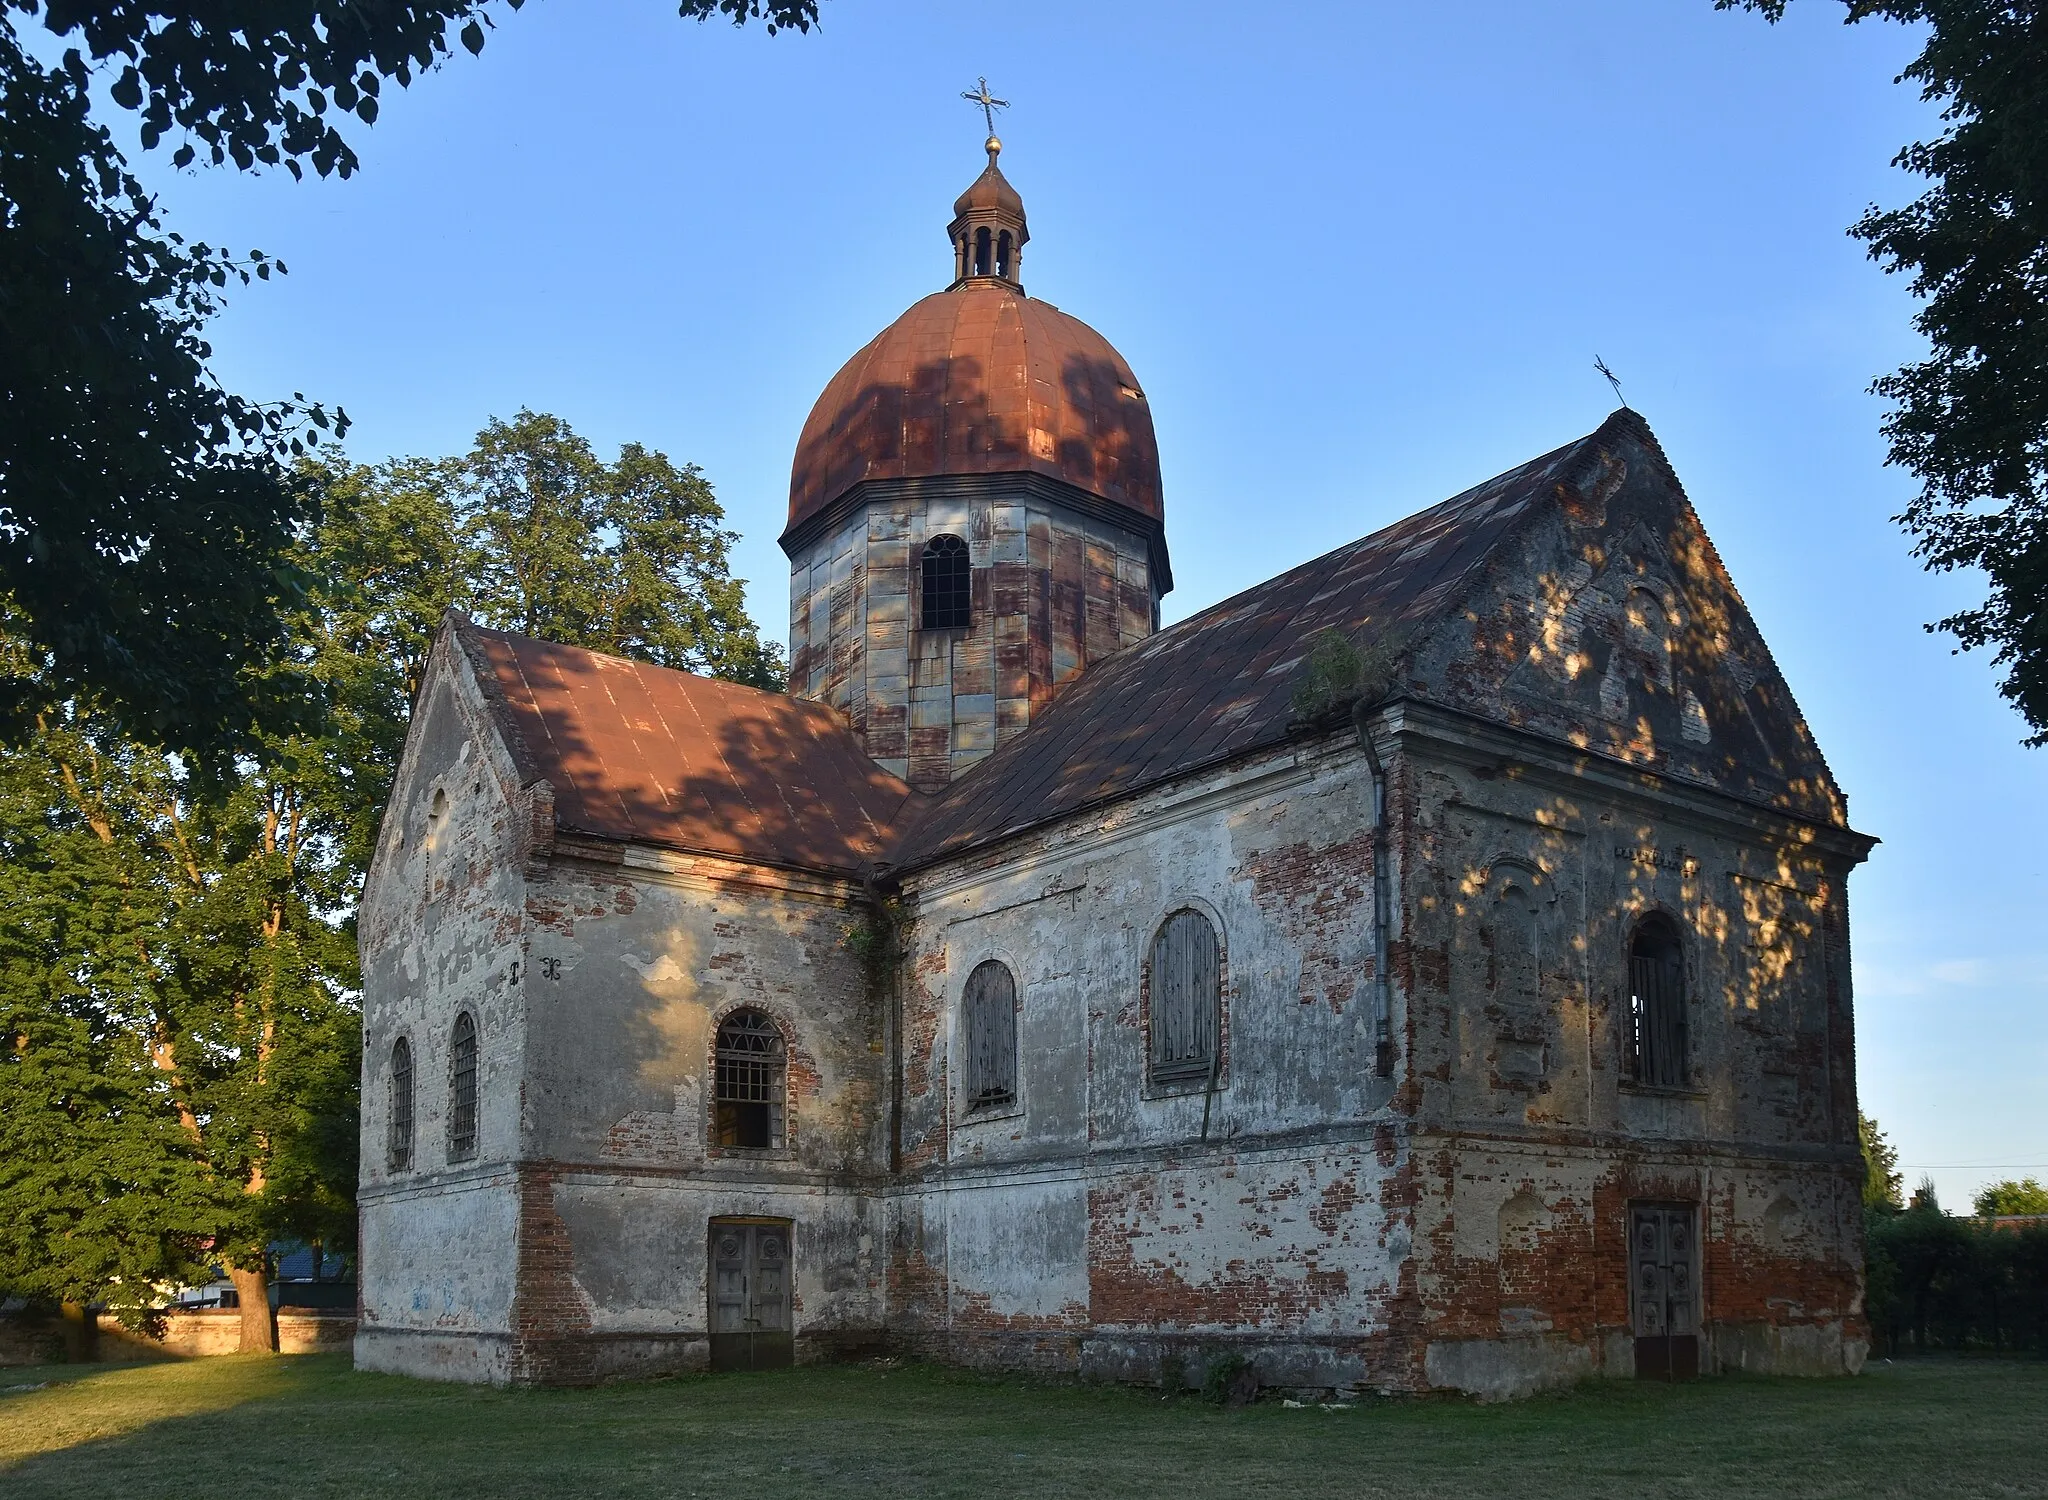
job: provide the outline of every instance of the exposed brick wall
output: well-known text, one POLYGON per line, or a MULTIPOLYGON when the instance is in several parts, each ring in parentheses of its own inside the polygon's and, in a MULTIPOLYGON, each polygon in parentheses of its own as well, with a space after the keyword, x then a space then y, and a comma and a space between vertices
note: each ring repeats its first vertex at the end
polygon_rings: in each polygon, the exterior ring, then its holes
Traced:
POLYGON ((551 1167, 527 1165, 519 1168, 518 1282, 512 1312, 513 1336, 512 1375, 516 1383, 581 1384, 597 1378, 596 1351, 586 1336, 591 1332, 590 1308, 577 1283, 574 1249, 569 1229, 556 1209, 555 1192, 561 1173, 551 1167))

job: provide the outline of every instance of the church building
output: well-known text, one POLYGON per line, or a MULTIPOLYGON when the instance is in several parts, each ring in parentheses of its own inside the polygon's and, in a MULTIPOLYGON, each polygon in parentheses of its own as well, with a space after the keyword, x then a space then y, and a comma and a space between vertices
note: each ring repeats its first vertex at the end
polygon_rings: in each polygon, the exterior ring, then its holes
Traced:
POLYGON ((1593 432, 1162 630, 1172 572, 1154 427, 1143 384, 1100 333, 1023 289, 1027 217, 988 140, 988 166, 953 206, 950 279, 858 351, 826 387, 797 440, 783 548, 792 566, 789 693, 774 694, 480 627, 451 613, 433 649, 360 913, 365 991, 358 1366, 459 1380, 549 1384, 892 1353, 1173 1387, 1240 1357, 1267 1387, 1514 1394, 1589 1376, 1855 1372, 1863 1360, 1860 1189, 1846 879, 1869 850, 1782 676, 1650 428, 1624 407, 1593 432))

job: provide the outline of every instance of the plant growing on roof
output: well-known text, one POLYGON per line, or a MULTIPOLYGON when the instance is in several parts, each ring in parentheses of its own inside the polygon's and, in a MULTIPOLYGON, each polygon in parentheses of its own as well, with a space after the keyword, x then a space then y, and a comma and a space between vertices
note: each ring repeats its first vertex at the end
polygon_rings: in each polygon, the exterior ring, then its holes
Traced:
POLYGON ((1337 720, 1361 703, 1374 704, 1388 695, 1396 682, 1407 647, 1406 632, 1386 629, 1357 642, 1335 628, 1325 628, 1314 635, 1299 667, 1292 695, 1293 721, 1300 725, 1322 727, 1337 720))

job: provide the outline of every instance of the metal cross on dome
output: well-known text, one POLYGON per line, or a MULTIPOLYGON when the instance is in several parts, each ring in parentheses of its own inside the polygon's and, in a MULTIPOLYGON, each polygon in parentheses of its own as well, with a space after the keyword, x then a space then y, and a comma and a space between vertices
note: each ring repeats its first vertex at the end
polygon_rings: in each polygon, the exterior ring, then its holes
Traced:
POLYGON ((964 91, 961 98, 976 104, 983 109, 989 135, 994 136, 993 110, 1010 106, 1008 101, 992 97, 988 90, 986 78, 980 77, 977 91, 964 91))

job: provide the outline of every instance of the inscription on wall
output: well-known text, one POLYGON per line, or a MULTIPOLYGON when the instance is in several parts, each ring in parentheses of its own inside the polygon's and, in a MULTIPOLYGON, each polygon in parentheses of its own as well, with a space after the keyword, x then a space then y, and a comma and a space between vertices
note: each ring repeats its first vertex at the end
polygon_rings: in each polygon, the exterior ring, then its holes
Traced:
POLYGON ((1697 874, 1700 867, 1698 861, 1690 856, 1683 845, 1674 846, 1670 851, 1649 847, 1616 844, 1614 852, 1617 859, 1689 875, 1697 874))

